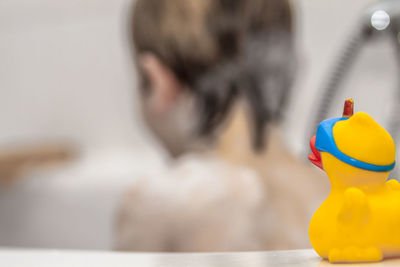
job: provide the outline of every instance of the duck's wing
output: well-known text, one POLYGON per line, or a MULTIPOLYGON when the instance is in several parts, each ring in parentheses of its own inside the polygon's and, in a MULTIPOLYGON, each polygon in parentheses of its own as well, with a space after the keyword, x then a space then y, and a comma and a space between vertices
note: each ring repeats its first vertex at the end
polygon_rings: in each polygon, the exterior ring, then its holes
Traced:
POLYGON ((338 222, 343 225, 350 226, 358 227, 364 225, 369 222, 370 213, 370 209, 367 197, 363 191, 355 187, 351 187, 346 190, 344 196, 344 201, 342 206, 338 214, 338 222))

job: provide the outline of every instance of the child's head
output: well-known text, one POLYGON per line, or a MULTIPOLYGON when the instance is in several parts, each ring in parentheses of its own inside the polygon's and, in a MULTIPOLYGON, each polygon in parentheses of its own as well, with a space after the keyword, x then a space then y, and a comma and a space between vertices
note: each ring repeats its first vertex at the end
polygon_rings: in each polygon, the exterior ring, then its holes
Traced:
POLYGON ((292 19, 288 0, 136 0, 132 23, 132 35, 139 71, 141 76, 144 113, 149 123, 171 151, 177 153, 181 152, 197 133, 204 136, 210 136, 225 119, 236 100, 242 98, 246 101, 254 132, 254 144, 256 148, 262 148, 265 124, 278 118, 289 89, 293 67, 292 33, 292 19))

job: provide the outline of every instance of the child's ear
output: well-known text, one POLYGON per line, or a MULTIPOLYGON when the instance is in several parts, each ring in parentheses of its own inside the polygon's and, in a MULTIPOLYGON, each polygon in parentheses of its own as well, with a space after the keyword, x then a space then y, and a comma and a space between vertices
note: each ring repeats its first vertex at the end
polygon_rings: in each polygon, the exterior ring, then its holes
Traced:
POLYGON ((159 115, 163 114, 169 110, 173 105, 174 102, 177 98, 179 93, 183 86, 182 85, 176 76, 169 67, 163 64, 159 58, 152 54, 147 53, 140 56, 139 60, 139 64, 147 78, 149 82, 150 90, 150 98, 148 104, 153 111, 159 115))

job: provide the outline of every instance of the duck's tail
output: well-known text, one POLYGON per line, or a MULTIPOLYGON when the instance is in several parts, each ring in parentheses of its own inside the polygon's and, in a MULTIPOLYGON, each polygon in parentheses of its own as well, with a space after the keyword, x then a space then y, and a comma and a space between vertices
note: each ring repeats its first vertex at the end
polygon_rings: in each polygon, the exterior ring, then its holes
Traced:
POLYGON ((400 190, 400 184, 396 179, 392 179, 388 181, 387 180, 386 184, 390 189, 395 190, 400 190))

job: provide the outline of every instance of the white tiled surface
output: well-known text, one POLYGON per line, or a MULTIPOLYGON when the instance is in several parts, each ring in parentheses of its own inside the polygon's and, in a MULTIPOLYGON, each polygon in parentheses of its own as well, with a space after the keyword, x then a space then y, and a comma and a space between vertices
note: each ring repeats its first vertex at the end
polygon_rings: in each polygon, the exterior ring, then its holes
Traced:
MULTIPOLYGON (((287 267, 291 266, 318 267, 336 266, 320 259, 313 250, 276 251, 264 252, 222 253, 165 254, 137 253, 90 252, 79 251, 35 250, 0 250, 0 265, 11 267, 26 267, 30 266, 53 267, 71 266, 78 267, 82 266, 113 267, 184 267, 210 267, 208 266, 229 267, 243 266, 250 267, 287 267)), ((400 260, 393 259, 377 263, 368 264, 367 266, 375 267, 390 267, 399 266, 400 260)), ((346 264, 346 266, 365 266, 365 264, 346 264)))

